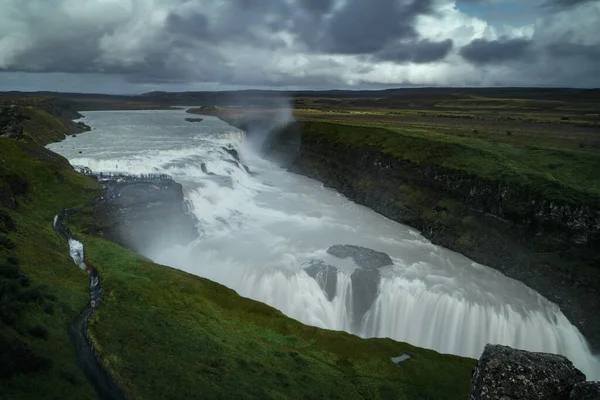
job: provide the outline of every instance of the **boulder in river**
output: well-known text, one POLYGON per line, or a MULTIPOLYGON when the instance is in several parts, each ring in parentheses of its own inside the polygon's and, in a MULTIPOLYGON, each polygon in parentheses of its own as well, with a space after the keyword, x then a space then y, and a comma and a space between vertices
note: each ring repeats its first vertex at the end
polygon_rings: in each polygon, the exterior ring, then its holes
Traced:
POLYGON ((365 315, 371 308, 377 296, 380 282, 380 274, 378 270, 359 269, 354 270, 351 276, 352 292, 352 311, 353 315, 352 319, 355 331, 358 331, 362 325, 362 322, 365 315))
POLYGON ((330 301, 331 301, 335 298, 337 289, 337 268, 327 264, 320 260, 313 260, 308 268, 304 268, 308 275, 315 279, 330 301))
POLYGON ((234 148, 222 147, 222 149, 233 157, 235 161, 240 162, 240 159, 238 151, 235 149, 234 148))
POLYGON ((377 269, 386 266, 394 265, 391 259, 387 254, 363 247, 352 245, 333 245, 327 251, 327 253, 336 257, 344 259, 345 258, 351 257, 358 266, 364 269, 377 269))
POLYGON ((569 400, 571 392, 575 385, 586 380, 585 375, 573 366, 572 362, 562 355, 529 352, 515 349, 505 346, 488 344, 479 360, 473 373, 468 400, 516 399, 563 400, 569 400))

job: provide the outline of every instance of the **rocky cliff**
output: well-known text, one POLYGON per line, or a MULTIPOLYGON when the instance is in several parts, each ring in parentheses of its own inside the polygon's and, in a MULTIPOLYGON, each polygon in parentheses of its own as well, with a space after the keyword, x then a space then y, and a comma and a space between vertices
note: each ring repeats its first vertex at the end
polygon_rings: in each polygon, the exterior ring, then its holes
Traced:
POLYGON ((95 206, 94 213, 96 234, 122 245, 141 254, 145 254, 157 247, 168 248, 174 245, 185 245, 197 238, 198 232, 194 224, 195 220, 192 214, 186 213, 186 206, 181 185, 175 182, 168 176, 120 176, 99 179, 105 189, 105 193, 95 206))
POLYGON ((487 345, 473 372, 468 400, 522 399, 557 400, 585 400, 600 399, 600 387, 597 382, 585 382, 586 376, 580 371, 576 369, 570 361, 563 356, 544 353, 536 353, 513 349, 509 347, 496 345, 487 345))

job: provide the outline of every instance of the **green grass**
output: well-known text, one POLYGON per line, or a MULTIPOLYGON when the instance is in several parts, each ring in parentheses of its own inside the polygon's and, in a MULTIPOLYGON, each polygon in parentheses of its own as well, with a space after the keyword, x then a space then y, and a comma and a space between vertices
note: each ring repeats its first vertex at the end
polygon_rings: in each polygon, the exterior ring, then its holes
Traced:
MULTIPOLYGON (((11 340, 18 340, 28 345, 34 355, 51 360, 51 366, 36 373, 13 375, 10 379, 0 380, 1 398, 19 399, 23 398, 40 399, 63 397, 90 399, 96 397, 95 392, 77 366, 75 355, 67 334, 67 327, 88 301, 87 285, 88 279, 86 274, 76 268, 69 256, 67 247, 52 230, 52 218, 63 208, 86 202, 94 197, 98 189, 97 184, 60 163, 43 161, 32 157, 31 152, 45 154, 44 150, 30 143, 0 138, 0 167, 3 172, 0 181, 13 174, 28 182, 27 194, 17 198, 17 208, 13 210, 0 206, 0 210, 11 218, 18 230, 7 233, 15 245, 14 249, 0 248, 0 262, 10 256, 20 259, 19 268, 29 276, 31 283, 29 290, 40 294, 40 299, 23 304, 23 311, 18 321, 11 325, 0 323, 1 333, 11 340), (41 326, 49 333, 46 339, 31 335, 27 332, 37 325, 41 326)), ((46 154, 49 159, 56 156, 46 154)))
POLYGON ((306 140, 328 140, 349 146, 374 148, 417 164, 430 164, 474 175, 486 180, 506 182, 538 194, 550 200, 555 200, 578 204, 600 205, 600 178, 596 173, 600 168, 600 155, 592 152, 538 147, 534 148, 440 134, 428 131, 409 130, 396 126, 385 128, 346 125, 315 121, 306 121, 301 124, 306 140))
POLYGON ((31 106, 29 106, 24 108, 24 113, 30 119, 23 122, 25 134, 29 135, 37 143, 41 145, 45 145, 49 143, 59 141, 65 138, 65 135, 68 131, 61 120, 47 112, 31 106))

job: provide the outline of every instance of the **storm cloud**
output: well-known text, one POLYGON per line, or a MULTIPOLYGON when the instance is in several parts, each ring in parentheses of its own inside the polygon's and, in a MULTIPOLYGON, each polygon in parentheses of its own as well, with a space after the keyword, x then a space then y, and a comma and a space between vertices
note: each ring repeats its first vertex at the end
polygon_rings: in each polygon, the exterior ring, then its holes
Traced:
MULTIPOLYGON (((310 89, 410 85, 472 85, 507 84, 530 85, 551 84, 585 86, 597 86, 600 79, 592 71, 600 69, 600 43, 596 26, 600 16, 600 4, 596 1, 574 0, 537 0, 539 12, 531 15, 528 24, 520 26, 486 21, 452 0, 226 0, 215 2, 200 0, 89 0, 82 2, 71 0, 0 0, 0 90, 18 88, 19 82, 31 78, 23 87, 29 87, 59 74, 63 77, 94 76, 94 82, 104 80, 137 92, 152 89, 220 87, 305 87, 310 89), (527 63, 527 73, 521 69, 527 63)), ((497 7, 510 0, 493 0, 497 7)), ((471 0, 472 5, 484 3, 471 0)))
POLYGON ((528 49, 531 45, 531 41, 526 39, 517 38, 515 39, 504 39, 494 40, 476 39, 466 46, 463 47, 460 51, 461 56, 467 60, 475 64, 480 64, 500 63, 520 59, 526 55, 528 49))

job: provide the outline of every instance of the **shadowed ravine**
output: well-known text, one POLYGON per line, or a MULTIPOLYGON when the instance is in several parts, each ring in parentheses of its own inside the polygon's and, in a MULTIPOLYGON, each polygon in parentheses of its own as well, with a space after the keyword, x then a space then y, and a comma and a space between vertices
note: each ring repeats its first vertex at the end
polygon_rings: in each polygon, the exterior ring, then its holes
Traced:
POLYGON ((112 400, 126 399, 121 390, 110 375, 105 369, 91 342, 87 333, 87 326, 89 318, 101 304, 103 299, 103 293, 100 275, 93 265, 84 260, 83 245, 79 242, 73 239, 68 229, 63 224, 63 220, 73 213, 77 209, 65 209, 55 217, 53 227, 57 234, 69 244, 71 256, 75 264, 80 268, 86 270, 90 279, 90 301, 82 311, 68 327, 69 337, 76 351, 79 365, 87 378, 92 384, 101 399, 112 400))

